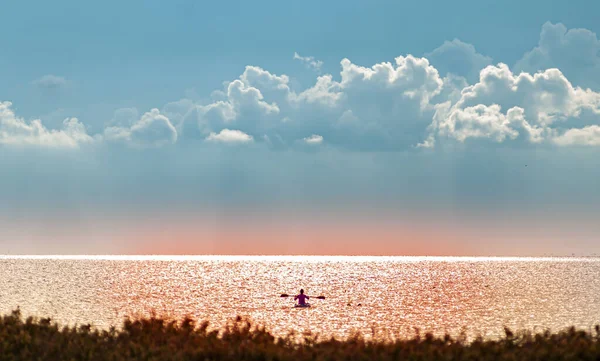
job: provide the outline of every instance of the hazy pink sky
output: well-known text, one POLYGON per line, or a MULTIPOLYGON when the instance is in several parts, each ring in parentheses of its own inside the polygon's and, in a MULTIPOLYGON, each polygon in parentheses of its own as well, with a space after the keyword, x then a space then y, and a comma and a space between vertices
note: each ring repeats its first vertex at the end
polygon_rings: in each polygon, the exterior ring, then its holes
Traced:
POLYGON ((211 215, 207 212, 201 212, 196 215, 147 213, 134 216, 108 217, 98 214, 81 218, 69 226, 64 223, 75 220, 56 215, 43 219, 14 219, 8 224, 0 224, 3 229, 3 247, 11 254, 178 254, 297 255, 476 255, 518 256, 565 255, 591 255, 600 252, 597 237, 600 227, 591 217, 582 217, 577 221, 560 219, 554 212, 538 213, 533 217, 515 211, 510 214, 488 212, 475 215, 413 212, 378 213, 372 210, 365 214, 358 212, 350 213, 339 210, 328 212, 316 211, 312 213, 292 211, 246 213, 223 215, 211 215))

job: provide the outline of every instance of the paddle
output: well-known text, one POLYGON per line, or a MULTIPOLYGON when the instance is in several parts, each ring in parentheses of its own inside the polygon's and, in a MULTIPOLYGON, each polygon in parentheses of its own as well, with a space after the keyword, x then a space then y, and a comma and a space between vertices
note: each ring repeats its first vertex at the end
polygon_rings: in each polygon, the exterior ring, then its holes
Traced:
MULTIPOLYGON (((325 298, 325 296, 319 296, 315 297, 313 296, 309 296, 310 298, 314 298, 324 300, 325 298)), ((291 297, 290 295, 286 294, 281 294, 280 298, 281 297, 291 297)))

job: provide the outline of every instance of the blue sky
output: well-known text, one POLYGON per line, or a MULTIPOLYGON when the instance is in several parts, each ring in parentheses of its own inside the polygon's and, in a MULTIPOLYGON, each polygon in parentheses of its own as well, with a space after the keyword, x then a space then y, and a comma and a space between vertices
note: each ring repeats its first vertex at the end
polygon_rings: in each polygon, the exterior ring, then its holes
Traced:
POLYGON ((3 19, 0 30, 4 37, 0 57, 2 84, 0 97, 12 100, 26 118, 56 112, 57 108, 70 109, 68 116, 85 116, 88 123, 102 122, 116 108, 133 106, 148 109, 182 98, 189 90, 205 98, 224 81, 235 79, 246 65, 256 65, 277 74, 296 75, 304 86, 312 86, 313 77, 302 78, 302 67, 291 58, 295 51, 302 55, 314 56, 324 62, 324 72, 339 75, 339 62, 343 57, 367 66, 406 54, 421 56, 456 38, 474 45, 479 52, 498 62, 513 64, 537 43, 541 27, 547 21, 564 23, 568 28, 585 28, 597 33, 598 24, 594 15, 600 8, 595 1, 560 1, 532 2, 506 1, 413 2, 391 1, 312 1, 284 4, 278 1, 263 1, 256 3, 244 1, 204 2, 188 1, 110 1, 94 4, 65 0, 52 3, 20 1, 3 5, 3 19), (69 80, 71 86, 66 94, 38 94, 29 84, 46 74, 56 74, 69 80))
MULTIPOLYGON (((0 221, 10 233, 0 234, 0 241, 17 252, 123 252, 111 238, 125 237, 101 234, 82 219, 102 218, 107 227, 125 221, 130 229, 145 228, 150 213, 161 215, 168 224, 175 214, 223 215, 225 228, 237 227, 225 214, 263 210, 256 224, 266 224, 283 209, 288 215, 283 225, 307 214, 327 212, 343 219, 352 212, 369 219, 414 217, 424 222, 428 219, 477 229, 481 217, 488 228, 517 228, 547 219, 550 235, 556 227, 585 235, 559 241, 542 232, 535 247, 526 247, 512 235, 494 242, 488 254, 599 253, 590 235, 599 230, 589 219, 600 213, 596 180, 600 178, 600 48, 598 14, 600 4, 594 1, 491 1, 427 2, 357 1, 251 2, 243 1, 203 2, 173 0, 88 3, 65 1, 50 3, 23 1, 3 5, 0 54, 0 200, 0 221), (43 236, 49 226, 73 230, 49 240, 43 236), (76 249, 59 240, 71 237, 82 244, 76 249), (86 237, 99 243, 86 249, 86 237)), ((211 240, 198 236, 196 252, 208 252, 201 245, 211 240)), ((463 253, 487 254, 470 244, 463 253)), ((193 235, 194 220, 185 224, 193 235)), ((395 245, 389 251, 396 254, 402 250, 395 245)))

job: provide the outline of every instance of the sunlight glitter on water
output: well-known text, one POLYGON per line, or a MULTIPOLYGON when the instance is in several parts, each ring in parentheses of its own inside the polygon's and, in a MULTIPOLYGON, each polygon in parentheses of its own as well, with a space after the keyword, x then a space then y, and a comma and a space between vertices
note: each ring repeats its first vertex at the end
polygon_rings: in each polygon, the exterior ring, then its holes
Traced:
POLYGON ((282 336, 292 329, 345 337, 355 330, 369 335, 373 327, 400 336, 412 336, 415 327, 438 334, 449 332, 456 335, 465 330, 472 335, 496 336, 502 334, 503 326, 519 329, 559 329, 573 325, 586 329, 599 322, 600 308, 600 260, 595 258, 514 258, 430 257, 204 256, 4 256, 0 258, 0 310, 5 313, 19 306, 25 315, 52 316, 61 323, 91 323, 99 327, 119 325, 125 316, 156 314, 179 318, 188 315, 201 320, 209 320, 216 328, 238 315, 247 316, 282 336), (293 309, 293 299, 279 297, 281 293, 294 294, 302 287, 312 296, 324 295, 326 300, 311 299, 312 309, 293 309))

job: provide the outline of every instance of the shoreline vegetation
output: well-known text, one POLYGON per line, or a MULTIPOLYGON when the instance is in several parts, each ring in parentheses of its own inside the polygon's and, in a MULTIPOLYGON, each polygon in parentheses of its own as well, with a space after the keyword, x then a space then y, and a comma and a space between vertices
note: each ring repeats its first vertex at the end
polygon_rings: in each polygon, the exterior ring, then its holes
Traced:
POLYGON ((503 337, 493 340, 478 338, 468 341, 466 337, 437 336, 416 332, 412 338, 401 339, 383 336, 370 338, 357 334, 343 340, 321 337, 311 334, 295 334, 291 332, 287 337, 274 337, 265 327, 253 325, 249 320, 239 317, 229 322, 220 330, 210 330, 208 322, 198 322, 188 317, 177 321, 154 317, 125 319, 120 328, 112 327, 108 330, 96 329, 89 325, 61 326, 49 318, 23 317, 18 309, 0 317, 0 360, 7 360, 247 360, 405 360, 596 360, 600 359, 600 325, 589 331, 578 330, 573 327, 557 332, 548 331, 537 333, 522 331, 516 333, 506 329, 503 337))

